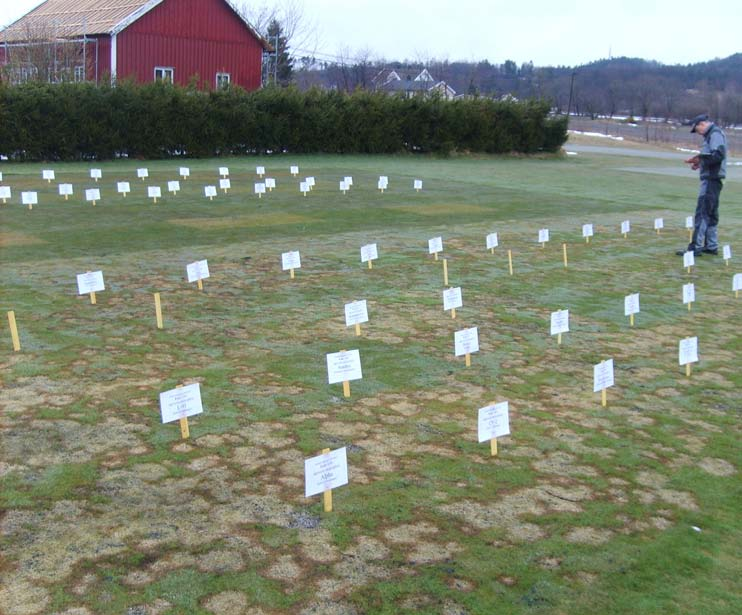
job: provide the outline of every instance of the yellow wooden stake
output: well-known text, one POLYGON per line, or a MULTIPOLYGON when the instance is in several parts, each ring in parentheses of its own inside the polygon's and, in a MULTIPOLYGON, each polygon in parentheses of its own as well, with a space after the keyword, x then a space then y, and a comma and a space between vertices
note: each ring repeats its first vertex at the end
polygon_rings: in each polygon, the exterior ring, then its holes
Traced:
POLYGON ((14 351, 20 351, 20 344, 14 311, 7 311, 8 320, 11 333, 12 342, 14 351))
POLYGON ((294 273, 294 269, 292 268, 290 268, 290 279, 294 279, 295 275, 294 273))
POLYGON ((693 229, 691 228, 692 229, 688 229, 689 233, 689 242, 692 241, 693 229))
POLYGON ((687 268, 687 273, 690 274, 691 272, 691 268, 689 265, 687 268))
POLYGON ((355 326, 355 330, 356 336, 360 336, 361 334, 361 328, 359 323, 356 323, 355 326))
POLYGON ((33 209, 33 205, 31 204, 29 204, 28 207, 29 210, 32 210, 33 209))
POLYGON ((494 248, 490 248, 491 254, 494 254, 494 248))
POLYGON ((157 197, 153 197, 154 201, 154 204, 157 204, 157 197))
POLYGON ((589 244, 590 242, 590 237, 588 236, 585 237, 586 241, 586 244, 589 244))
POLYGON ((626 233, 623 234, 624 239, 626 239, 628 234, 626 233))
POLYGON ((452 307, 451 314, 452 319, 455 319, 456 317, 456 309, 452 307))
POLYGON ((495 438, 490 439, 491 456, 496 456, 498 452, 497 445, 497 439, 495 438))
POLYGON ((512 277, 513 273, 512 252, 509 248, 508 253, 509 273, 512 277))
POLYGON ((634 326, 634 313, 630 314, 630 326, 634 326))
POLYGON ((471 365, 471 357, 470 353, 466 353, 465 356, 465 363, 466 367, 470 367, 471 365))
POLYGON ((558 333, 557 342, 558 340, 558 345, 561 345, 562 339, 562 334, 560 333, 558 333))
POLYGON ((692 303, 693 302, 689 302, 688 305, 688 309, 689 313, 691 311, 692 303))
POLYGON ((691 373, 691 365, 692 364, 688 363, 686 365, 686 376, 689 377, 690 377, 691 373))
POLYGON ((343 381, 343 392, 345 398, 350 397, 350 382, 346 380, 347 381, 343 381))
POLYGON ((372 260, 370 259, 366 262, 368 262, 368 268, 369 270, 373 268, 372 260))
MULTIPOLYGON (((332 512, 333 505, 332 498, 332 490, 328 489, 323 492, 323 506, 324 512, 332 512)), ((325 455, 330 453, 330 448, 326 448, 322 450, 322 454, 325 455)))
POLYGON ((434 258, 437 262, 439 260, 438 257, 438 252, 435 252, 434 254, 434 258))
POLYGON ((601 391, 601 404, 603 407, 607 406, 607 389, 603 388, 601 391))
MULTIPOLYGON (((189 430, 189 425, 187 416, 182 418, 178 420, 180 426, 182 439, 188 439, 190 435, 189 430)), ((176 388, 182 388, 184 385, 176 385, 176 388)))
POLYGON ((203 289, 203 284, 202 279, 199 278, 197 281, 197 284, 198 290, 202 291, 203 289))
POLYGON ((160 292, 154 293, 154 297, 156 313, 156 320, 158 329, 163 329, 163 323, 161 305, 160 296, 160 292))
POLYGON ((657 228, 656 231, 657 235, 660 235, 660 228, 657 228))
POLYGON ((68 199, 68 195, 66 194, 64 196, 66 202, 68 199))
POLYGON ((96 298, 96 294, 93 290, 91 293, 90 291, 90 303, 94 306, 97 302, 96 298))
POLYGON ((444 286, 448 286, 448 273, 447 260, 445 257, 443 260, 444 284, 444 286))
POLYGON ((568 267, 567 248, 567 244, 563 242, 563 257, 564 267, 566 268, 568 267))

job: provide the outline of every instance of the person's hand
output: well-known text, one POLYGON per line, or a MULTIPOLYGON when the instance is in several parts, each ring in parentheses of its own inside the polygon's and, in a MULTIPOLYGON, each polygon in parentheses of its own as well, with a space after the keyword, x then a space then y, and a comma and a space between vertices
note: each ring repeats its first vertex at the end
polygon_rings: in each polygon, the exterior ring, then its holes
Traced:
POLYGON ((694 165, 694 170, 697 169, 700 163, 700 159, 699 155, 696 155, 692 157, 684 161, 688 164, 694 165))
POLYGON ((699 169, 700 168, 700 164, 697 162, 696 162, 691 165, 691 169, 694 171, 699 169))

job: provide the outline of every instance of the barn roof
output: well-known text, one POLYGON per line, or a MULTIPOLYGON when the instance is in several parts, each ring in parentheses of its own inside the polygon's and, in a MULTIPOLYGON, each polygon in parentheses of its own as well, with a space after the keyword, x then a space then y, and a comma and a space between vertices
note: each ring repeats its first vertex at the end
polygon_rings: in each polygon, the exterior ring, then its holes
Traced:
MULTIPOLYGON (((0 42, 26 42, 30 40, 70 38, 99 34, 116 34, 165 0, 47 0, 0 32, 0 42)), ((267 50, 271 50, 270 46, 252 27, 236 9, 230 0, 224 0, 238 17, 267 50)))

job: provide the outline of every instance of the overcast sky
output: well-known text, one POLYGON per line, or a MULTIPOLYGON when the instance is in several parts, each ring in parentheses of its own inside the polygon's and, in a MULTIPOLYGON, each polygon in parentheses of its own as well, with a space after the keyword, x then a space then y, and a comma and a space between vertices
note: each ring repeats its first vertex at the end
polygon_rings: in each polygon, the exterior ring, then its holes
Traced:
MULTIPOLYGON (((531 61, 536 65, 577 65, 612 56, 638 57, 668 64, 687 64, 725 57, 742 51, 742 0, 714 0, 708 3, 686 0, 616 0, 610 3, 591 0, 565 0, 561 2, 538 0, 294 0, 303 6, 304 22, 316 24, 318 33, 301 46, 331 57, 369 51, 371 58, 382 59, 489 61, 497 65, 510 58, 519 64, 531 61), (703 7, 709 8, 704 16, 703 7)), ((0 26, 5 26, 39 4, 41 0, 0 0, 0 26)), ((250 2, 246 0, 234 0, 235 4, 281 4, 282 0, 250 2)))

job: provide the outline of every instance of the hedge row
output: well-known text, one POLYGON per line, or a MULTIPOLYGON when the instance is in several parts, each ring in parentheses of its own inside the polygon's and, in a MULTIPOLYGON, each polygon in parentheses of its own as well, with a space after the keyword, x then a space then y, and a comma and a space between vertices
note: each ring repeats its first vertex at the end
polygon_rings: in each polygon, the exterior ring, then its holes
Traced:
POLYGON ((493 153, 555 151, 566 141, 566 119, 549 117, 549 104, 543 101, 503 102, 481 99, 446 101, 439 98, 406 98, 362 91, 348 94, 333 91, 268 88, 253 92, 236 89, 206 92, 158 83, 142 85, 122 83, 114 87, 99 87, 89 84, 56 84, 30 83, 18 86, 0 85, 0 154, 19 160, 56 160, 109 159, 119 156, 154 158, 178 156, 207 157, 218 155, 276 152, 305 153, 376 153, 469 151, 493 153))

